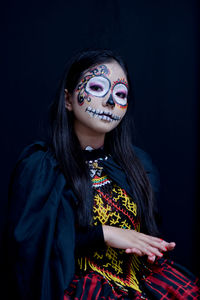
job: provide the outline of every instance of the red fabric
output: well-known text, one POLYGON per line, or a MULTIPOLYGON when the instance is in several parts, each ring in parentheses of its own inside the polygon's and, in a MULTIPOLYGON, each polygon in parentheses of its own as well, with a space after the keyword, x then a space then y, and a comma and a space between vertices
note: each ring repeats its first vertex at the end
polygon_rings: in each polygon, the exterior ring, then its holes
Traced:
MULTIPOLYGON (((80 277, 76 275, 75 275, 74 279, 71 283, 69 287, 65 292, 64 296, 64 300, 73 300, 71 299, 80 300, 99 300, 97 299, 106 300, 115 300, 122 299, 126 300, 130 299, 127 294, 127 293, 122 291, 120 292, 116 292, 106 280, 100 275, 94 272, 91 272, 83 277, 80 277)), ((135 291, 134 299, 141 299, 141 294, 135 291)))
POLYGON ((156 295, 157 299, 196 299, 200 299, 200 292, 197 277, 194 281, 186 276, 185 274, 177 269, 176 266, 181 267, 178 265, 174 266, 174 262, 167 260, 159 260, 154 266, 153 264, 152 273, 144 279, 145 284, 148 288, 147 289, 152 292, 153 295, 156 295))
POLYGON ((190 273, 186 273, 188 271, 172 261, 165 259, 158 259, 155 264, 152 265, 151 273, 141 278, 140 282, 141 286, 142 294, 132 289, 128 292, 120 290, 117 286, 113 287, 111 285, 103 276, 92 271, 86 275, 80 276, 75 275, 74 279, 71 283, 69 287, 65 292, 64 296, 64 300, 69 300, 73 299, 78 300, 94 300, 99 299, 104 300, 116 300, 121 299, 125 300, 136 299, 145 299, 149 300, 154 299, 167 300, 176 299, 193 300, 200 299, 200 292, 198 279, 193 276, 190 279, 190 273))

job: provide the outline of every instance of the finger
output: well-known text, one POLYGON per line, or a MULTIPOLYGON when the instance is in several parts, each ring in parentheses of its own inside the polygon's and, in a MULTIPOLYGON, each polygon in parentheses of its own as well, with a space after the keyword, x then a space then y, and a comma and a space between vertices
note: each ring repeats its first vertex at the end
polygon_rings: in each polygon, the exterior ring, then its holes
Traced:
POLYGON ((161 243, 163 240, 163 239, 156 237, 145 234, 141 234, 141 239, 145 240, 145 241, 161 243))
POLYGON ((173 250, 176 245, 176 243, 175 242, 171 242, 169 243, 163 240, 162 243, 165 247, 167 250, 167 251, 172 250, 173 250))
POLYGON ((156 256, 152 255, 153 256, 148 256, 147 261, 150 263, 154 263, 154 262, 156 258, 156 256))
POLYGON ((149 256, 154 255, 160 257, 164 256, 163 255, 163 253, 161 251, 160 252, 158 248, 150 246, 150 244, 144 242, 140 243, 142 242, 138 243, 138 247, 144 254, 148 256, 151 255, 149 256))
POLYGON ((168 251, 173 250, 176 245, 174 242, 169 243, 164 240, 160 238, 156 237, 141 233, 137 232, 134 232, 139 235, 138 236, 139 240, 155 248, 164 252, 168 251))
POLYGON ((175 245, 175 243, 169 243, 165 241, 162 239, 158 238, 150 237, 150 239, 144 238, 144 240, 152 246, 159 249, 160 250, 164 251, 165 252, 169 250, 170 250, 174 249, 175 245))
POLYGON ((174 249, 176 245, 175 242, 170 242, 166 247, 169 251, 174 249))
POLYGON ((159 249, 149 246, 148 245, 148 250, 153 254, 156 256, 161 257, 163 256, 163 253, 159 251, 159 249))
POLYGON ((151 247, 156 248, 160 251, 161 251, 165 252, 169 250, 166 247, 166 245, 169 243, 163 243, 163 240, 162 240, 158 238, 151 237, 144 235, 143 236, 141 241, 151 247))
POLYGON ((157 255, 153 252, 152 252, 147 248, 143 247, 142 251, 144 255, 151 256, 157 255))
POLYGON ((160 250, 165 252, 169 250, 168 249, 166 246, 166 243, 153 241, 149 244, 153 247, 159 249, 160 252, 160 250))
POLYGON ((143 252, 136 248, 129 248, 124 251, 127 253, 131 253, 135 254, 139 256, 140 256, 144 255, 141 253, 143 252))
POLYGON ((125 251, 127 254, 132 253, 131 249, 130 248, 126 248, 128 249, 125 249, 125 251))

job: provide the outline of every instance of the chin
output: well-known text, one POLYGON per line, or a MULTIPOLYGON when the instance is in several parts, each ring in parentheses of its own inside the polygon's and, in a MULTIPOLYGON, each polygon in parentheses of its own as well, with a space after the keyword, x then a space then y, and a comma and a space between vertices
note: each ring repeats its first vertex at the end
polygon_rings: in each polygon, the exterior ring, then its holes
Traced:
POLYGON ((107 133, 111 131, 115 128, 116 128, 119 123, 117 123, 117 125, 116 123, 114 127, 114 124, 105 124, 93 127, 92 129, 97 132, 100 133, 107 133))

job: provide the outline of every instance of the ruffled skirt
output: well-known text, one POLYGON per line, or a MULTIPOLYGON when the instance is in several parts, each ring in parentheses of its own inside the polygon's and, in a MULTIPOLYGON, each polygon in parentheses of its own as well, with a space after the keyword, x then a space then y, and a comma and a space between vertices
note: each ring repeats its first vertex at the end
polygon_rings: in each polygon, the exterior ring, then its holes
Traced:
POLYGON ((199 280, 185 268, 167 259, 158 259, 151 267, 151 272, 143 276, 140 280, 140 287, 141 293, 132 289, 128 289, 128 291, 121 290, 117 286, 113 286, 101 275, 93 271, 89 272, 83 276, 75 275, 71 283, 64 293, 64 300, 69 300, 73 299, 78 300, 95 300, 99 299, 110 300, 125 299, 123 300, 136 299, 144 299, 148 300, 159 299, 184 299, 189 300, 196 299, 200 299, 200 291, 199 280))

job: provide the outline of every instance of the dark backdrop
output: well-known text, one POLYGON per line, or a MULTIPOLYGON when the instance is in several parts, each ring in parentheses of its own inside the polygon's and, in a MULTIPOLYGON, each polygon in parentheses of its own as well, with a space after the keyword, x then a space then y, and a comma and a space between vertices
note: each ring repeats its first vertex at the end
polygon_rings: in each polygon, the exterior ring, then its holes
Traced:
POLYGON ((189 0, 165 0, 161 1, 139 0, 105 0, 97 1, 93 0, 77 1, 6 1, 1 11, 2 32, 1 39, 1 76, 1 131, 2 135, 1 142, 1 226, 3 230, 7 200, 7 190, 10 173, 19 154, 24 146, 42 137, 45 132, 42 124, 46 122, 47 116, 47 109, 54 96, 57 85, 67 61, 76 50, 91 46, 112 48, 123 55, 129 66, 135 94, 135 108, 134 115, 137 132, 136 137, 136 143, 149 153, 160 172, 162 189, 159 206, 162 217, 161 230, 165 239, 176 242, 177 246, 172 255, 173 259, 184 265, 197 274, 200 267, 197 242, 199 234, 199 210, 197 182, 199 168, 197 135, 198 113, 198 46, 197 42, 198 28, 198 8, 197 1, 189 0))

